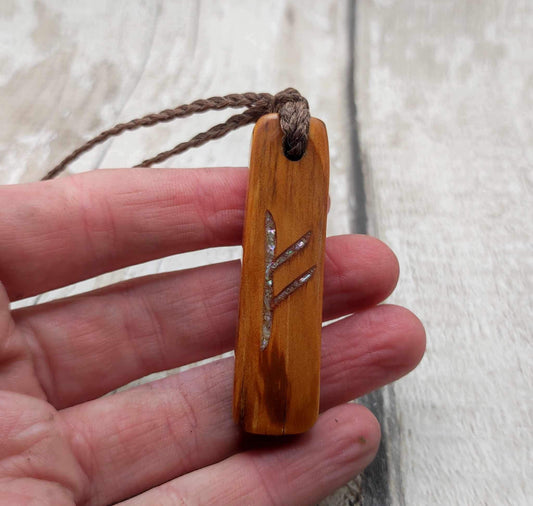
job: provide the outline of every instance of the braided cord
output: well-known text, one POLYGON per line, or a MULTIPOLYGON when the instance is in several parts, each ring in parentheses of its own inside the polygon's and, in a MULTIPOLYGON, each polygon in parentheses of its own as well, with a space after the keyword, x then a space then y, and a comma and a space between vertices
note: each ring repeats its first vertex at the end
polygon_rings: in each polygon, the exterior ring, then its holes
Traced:
POLYGON ((262 115, 275 112, 280 114, 280 125, 284 134, 283 145, 285 155, 292 160, 298 160, 305 152, 308 140, 310 116, 308 102, 296 89, 289 88, 274 95, 266 93, 252 93, 234 94, 197 100, 189 104, 185 104, 172 109, 168 109, 126 122, 118 124, 94 137, 68 155, 41 179, 49 180, 61 173, 68 165, 82 154, 112 137, 120 135, 126 131, 147 127, 211 110, 222 110, 228 108, 248 108, 244 112, 232 116, 225 122, 214 126, 204 132, 197 134, 193 138, 142 162, 135 167, 147 167, 161 162, 190 148, 200 146, 211 140, 221 138, 228 133, 241 127, 256 122, 262 115))

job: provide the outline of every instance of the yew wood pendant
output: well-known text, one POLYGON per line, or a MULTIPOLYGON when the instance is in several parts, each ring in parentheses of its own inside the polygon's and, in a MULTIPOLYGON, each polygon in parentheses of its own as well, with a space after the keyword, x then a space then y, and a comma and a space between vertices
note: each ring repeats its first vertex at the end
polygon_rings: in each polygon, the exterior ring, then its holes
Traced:
POLYGON ((243 260, 237 342, 235 351, 234 418, 246 432, 268 435, 298 434, 307 431, 315 422, 319 412, 320 346, 322 318, 323 277, 329 177, 329 161, 327 135, 324 123, 311 117, 308 146, 301 160, 291 161, 284 155, 282 143, 283 137, 278 114, 268 114, 259 119, 253 132, 249 179, 243 239, 243 260))

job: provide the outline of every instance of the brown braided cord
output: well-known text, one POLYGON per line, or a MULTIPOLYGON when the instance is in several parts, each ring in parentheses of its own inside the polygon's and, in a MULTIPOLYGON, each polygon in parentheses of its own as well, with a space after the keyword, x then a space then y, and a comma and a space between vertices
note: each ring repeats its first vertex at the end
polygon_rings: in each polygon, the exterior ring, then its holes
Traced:
POLYGON ((124 123, 120 123, 109 129, 104 131, 75 150, 45 175, 41 180, 49 180, 61 173, 68 165, 86 151, 112 137, 117 136, 126 131, 146 127, 203 112, 210 110, 221 110, 227 108, 235 108, 248 107, 243 113, 231 116, 226 122, 217 125, 172 148, 144 161, 135 167, 147 167, 155 163, 159 163, 192 147, 198 147, 211 140, 222 137, 230 132, 248 124, 256 122, 262 115, 273 112, 280 114, 280 125, 284 135, 283 146, 285 155, 292 160, 299 160, 303 155, 307 146, 310 118, 308 101, 296 90, 291 87, 274 95, 266 93, 254 93, 234 94, 206 99, 197 100, 189 104, 182 105, 173 109, 169 109, 124 123))

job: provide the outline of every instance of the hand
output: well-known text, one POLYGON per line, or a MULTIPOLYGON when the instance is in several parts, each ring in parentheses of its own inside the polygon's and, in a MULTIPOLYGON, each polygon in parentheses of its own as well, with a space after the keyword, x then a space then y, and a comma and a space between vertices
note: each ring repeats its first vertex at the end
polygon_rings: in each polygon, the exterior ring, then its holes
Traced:
POLYGON ((398 266, 394 255, 381 241, 365 236, 343 236, 327 239, 324 320, 350 315, 324 328, 320 419, 309 433, 251 447, 231 419, 233 359, 223 359, 109 396, 104 394, 142 376, 214 356, 233 348, 237 315, 240 265, 232 262, 138 278, 84 294, 9 312, 9 300, 24 298, 126 266, 176 253, 240 243, 247 173, 244 169, 180 170, 131 169, 98 171, 48 182, 0 187, 0 245, 0 312, 0 504, 105 504, 133 497, 127 504, 311 504, 343 484, 370 463, 378 448, 380 433, 378 422, 365 407, 344 403, 399 378, 415 367, 424 352, 424 329, 414 315, 398 306, 376 305, 390 293, 397 282, 398 266))

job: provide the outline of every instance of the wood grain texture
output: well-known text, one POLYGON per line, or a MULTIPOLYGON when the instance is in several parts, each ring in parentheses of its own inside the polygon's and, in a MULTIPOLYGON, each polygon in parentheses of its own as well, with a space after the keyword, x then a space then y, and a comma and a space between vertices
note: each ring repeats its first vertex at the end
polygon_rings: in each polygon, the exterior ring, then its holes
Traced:
POLYGON ((427 355, 415 372, 384 391, 385 415, 383 428, 388 442, 391 499, 393 504, 526 505, 532 501, 533 385, 531 314, 533 267, 532 262, 533 96, 532 91, 533 3, 526 1, 475 2, 358 1, 356 89, 363 167, 366 177, 370 231, 388 243, 399 256, 402 274, 393 301, 408 307, 420 316, 428 333, 427 355))
POLYGON ((278 114, 269 114, 260 119, 255 127, 253 136, 243 242, 243 256, 238 333, 235 355, 234 419, 248 432, 269 435, 297 434, 307 431, 317 419, 319 407, 320 345, 322 321, 323 268, 324 261, 329 174, 329 158, 326 129, 323 122, 311 117, 309 140, 305 155, 298 161, 291 161, 283 154, 281 129, 278 114), (267 262, 265 248, 266 241, 265 216, 275 225, 276 250, 273 255, 278 257, 301 238, 310 232, 307 244, 273 273, 273 295, 280 293, 303 273, 313 269, 310 279, 270 311, 265 306, 267 284, 265 268, 267 262), (270 312, 271 326, 269 340, 262 346, 266 312, 270 312))

